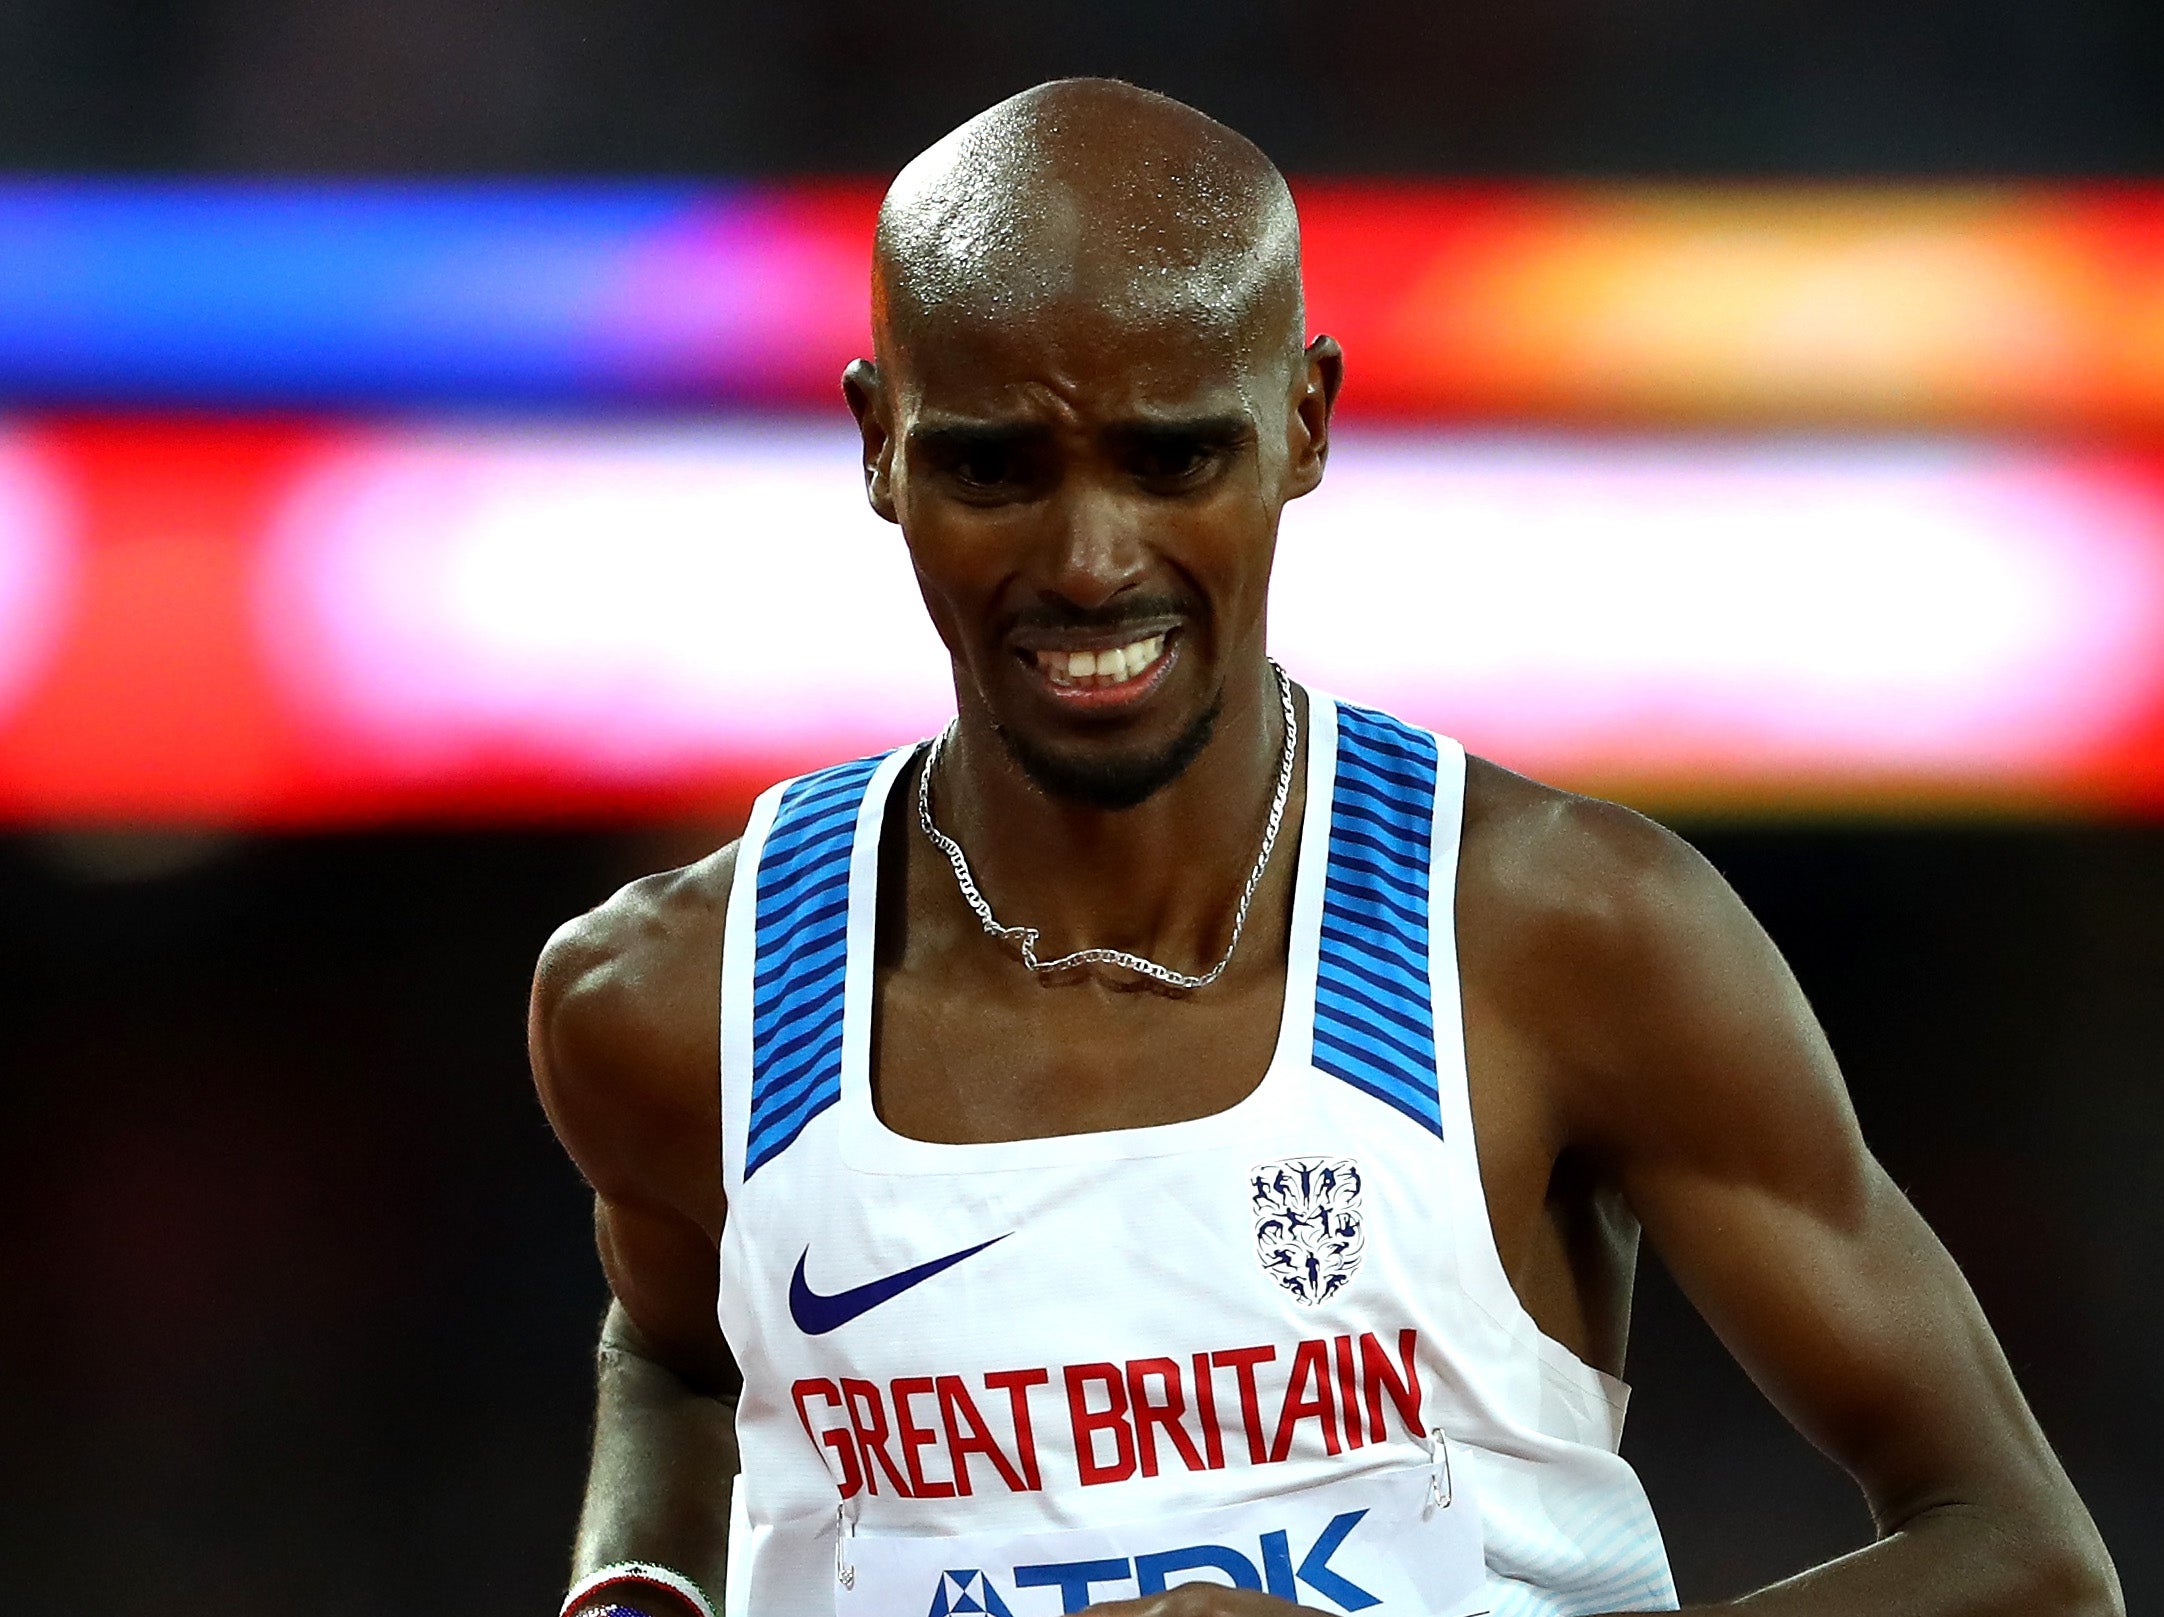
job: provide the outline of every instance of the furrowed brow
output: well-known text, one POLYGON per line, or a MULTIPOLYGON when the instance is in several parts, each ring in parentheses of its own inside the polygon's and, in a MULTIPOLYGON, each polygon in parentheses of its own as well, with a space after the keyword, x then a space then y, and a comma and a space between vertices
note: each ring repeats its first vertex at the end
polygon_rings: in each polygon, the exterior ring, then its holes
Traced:
POLYGON ((1044 428, 1031 424, 948 421, 915 424, 910 427, 908 437, 911 447, 925 452, 949 456, 991 450, 1015 449, 1041 441, 1045 435, 1044 428))
POLYGON ((1189 443, 1201 442, 1216 445, 1237 444, 1253 434, 1253 424, 1243 415, 1227 413, 1180 417, 1152 417, 1123 423, 1113 429, 1118 437, 1138 444, 1189 443))

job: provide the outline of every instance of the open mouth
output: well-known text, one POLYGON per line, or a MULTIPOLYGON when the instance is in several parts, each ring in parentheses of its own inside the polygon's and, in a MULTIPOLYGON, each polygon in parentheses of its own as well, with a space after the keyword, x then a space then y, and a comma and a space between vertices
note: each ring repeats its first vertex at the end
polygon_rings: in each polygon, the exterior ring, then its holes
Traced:
POLYGON ((1169 634, 1162 631, 1120 646, 1097 650, 1036 649, 1028 654, 1043 678, 1054 687, 1065 690, 1103 690, 1132 683, 1152 675, 1164 658, 1169 634))

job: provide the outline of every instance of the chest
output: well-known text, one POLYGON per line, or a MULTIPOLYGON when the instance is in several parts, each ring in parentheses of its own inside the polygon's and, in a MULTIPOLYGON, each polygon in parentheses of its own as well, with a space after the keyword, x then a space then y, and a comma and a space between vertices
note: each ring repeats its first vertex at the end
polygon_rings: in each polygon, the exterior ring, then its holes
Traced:
MULTIPOLYGON (((1280 1039, 1286 989, 1283 964, 1227 983, 1223 994, 1178 999, 1087 984, 1040 986, 1005 958, 990 958, 990 973, 910 971, 895 965, 879 974, 875 988, 870 1079, 872 1103, 887 1128, 914 1140, 952 1144, 987 1143, 1151 1127, 1213 1116, 1240 1104, 1263 1079, 1280 1039)), ((1582 1211, 1557 1190, 1552 1082, 1538 1031, 1517 1025, 1475 967, 1462 984, 1467 1083, 1481 1193, 1497 1253, 1517 1292, 1546 1331, 1578 1349, 1619 1361, 1628 1266, 1625 1255, 1573 1239, 1582 1211)))
MULTIPOLYGON (((873 1004, 870 1078, 874 1104, 889 1129, 912 1138, 943 1143, 975 1143, 1155 1126, 1208 1116, 1236 1105, 1259 1085, 1281 1039, 1287 975, 1283 956, 1201 995, 1179 998, 1088 983, 1042 986, 979 940, 968 940, 994 969, 909 969, 896 959, 877 974, 873 1004)), ((1543 1227, 1557 1148, 1547 1090, 1552 1080, 1536 1031, 1518 1027, 1476 976, 1463 984, 1466 1073, 1482 1182, 1507 1267, 1517 1268, 1543 1227)))
POLYGON ((1284 1000, 1284 971, 1259 970, 1219 985, 1211 994, 1180 998, 1086 982, 1047 986, 1026 979, 1019 966, 999 957, 995 972, 970 971, 963 986, 949 973, 895 969, 881 973, 875 992, 871 1073, 874 1101, 888 1128, 930 1142, 969 1143, 1147 1127, 1208 1116, 1237 1104, 1259 1085, 1279 1042, 1284 1000))

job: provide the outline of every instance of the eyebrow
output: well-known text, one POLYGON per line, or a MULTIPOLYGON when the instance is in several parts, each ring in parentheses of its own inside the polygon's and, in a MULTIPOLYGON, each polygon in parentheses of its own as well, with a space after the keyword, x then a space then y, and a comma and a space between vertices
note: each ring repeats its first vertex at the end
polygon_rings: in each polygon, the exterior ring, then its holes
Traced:
MULTIPOLYGON (((956 452, 989 448, 1007 448, 1046 437, 1049 429, 1037 423, 939 420, 914 424, 907 435, 912 446, 935 451, 956 452)), ((1142 441, 1191 440, 1221 443, 1238 442, 1253 433, 1252 423, 1243 415, 1232 412, 1192 416, 1146 416, 1113 423, 1108 430, 1115 437, 1142 441)))
POLYGON ((1194 440, 1220 444, 1237 442, 1252 434, 1253 425, 1245 415, 1227 413, 1186 417, 1146 417, 1116 424, 1112 430, 1118 436, 1141 441, 1194 440))
POLYGON ((908 433, 910 445, 926 451, 949 454, 960 454, 975 450, 1011 448, 1046 436, 1046 428, 1033 423, 1009 423, 958 421, 913 424, 908 433))

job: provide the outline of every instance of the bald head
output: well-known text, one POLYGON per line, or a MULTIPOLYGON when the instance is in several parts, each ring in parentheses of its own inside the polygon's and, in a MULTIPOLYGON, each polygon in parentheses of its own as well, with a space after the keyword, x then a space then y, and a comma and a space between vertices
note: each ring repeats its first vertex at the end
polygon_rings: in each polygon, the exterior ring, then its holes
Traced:
POLYGON ((1253 142, 1180 102, 1116 81, 1080 78, 1042 85, 997 104, 935 144, 902 170, 882 205, 875 252, 874 313, 882 355, 907 346, 928 323, 948 318, 1014 320, 1080 302, 1116 321, 1142 327, 1170 321, 1214 326, 1246 348, 1263 344, 1297 357, 1304 334, 1297 216, 1285 180, 1253 142))

